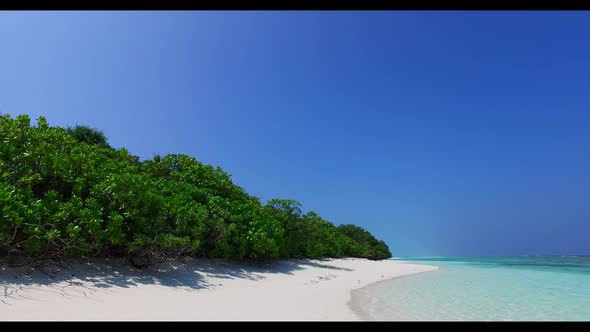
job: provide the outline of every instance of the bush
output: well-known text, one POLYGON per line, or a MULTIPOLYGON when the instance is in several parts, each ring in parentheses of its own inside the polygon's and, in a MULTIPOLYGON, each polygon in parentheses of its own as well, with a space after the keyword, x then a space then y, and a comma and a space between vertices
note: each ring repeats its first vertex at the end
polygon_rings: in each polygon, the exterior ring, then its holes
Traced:
POLYGON ((383 241, 379 241, 370 233, 361 227, 350 224, 337 226, 337 229, 341 234, 353 240, 353 242, 348 242, 347 255, 358 257, 363 257, 375 260, 387 259, 392 257, 388 247, 383 241))
POLYGON ((40 117, 36 126, 31 126, 29 117, 23 114, 14 119, 7 115, 0 115, 0 188, 0 251, 5 254, 45 257, 128 255, 136 266, 144 266, 157 257, 185 255, 239 259, 269 259, 283 257, 338 257, 347 256, 380 259, 392 257, 388 247, 362 228, 352 225, 335 226, 312 211, 303 215, 300 203, 293 200, 273 199, 263 205, 258 198, 249 195, 231 181, 231 176, 220 168, 202 164, 190 156, 173 154, 141 162, 124 149, 112 149, 101 131, 85 126, 76 126, 72 128, 49 127, 45 119, 40 117))
POLYGON ((95 145, 103 147, 110 147, 108 144, 107 139, 103 132, 97 129, 86 126, 80 125, 75 126, 66 128, 66 134, 70 135, 80 142, 83 142, 91 145, 95 145))

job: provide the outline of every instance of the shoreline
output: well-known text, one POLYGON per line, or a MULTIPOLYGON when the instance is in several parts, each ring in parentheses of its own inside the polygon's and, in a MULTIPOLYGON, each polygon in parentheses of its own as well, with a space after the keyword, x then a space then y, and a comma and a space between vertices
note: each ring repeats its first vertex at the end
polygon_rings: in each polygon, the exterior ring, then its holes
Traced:
POLYGON ((30 270, 25 267, 13 268, 0 265, 0 308, 0 321, 58 320, 63 321, 143 321, 314 321, 363 320, 363 316, 353 309, 352 291, 382 281, 402 276, 435 270, 435 266, 409 263, 393 260, 374 261, 354 258, 338 259, 297 259, 283 260, 267 264, 242 264, 218 260, 194 259, 166 262, 145 270, 138 270, 126 265, 100 262, 81 263, 71 262, 59 271, 44 271, 30 270))
POLYGON ((429 266, 434 267, 434 269, 417 272, 415 273, 402 275, 368 284, 362 287, 351 290, 351 298, 348 304, 351 309, 361 320, 366 321, 376 321, 368 309, 369 306, 373 306, 376 304, 370 301, 375 300, 370 294, 373 289, 378 287, 385 283, 395 279, 414 276, 420 274, 427 272, 432 272, 441 270, 441 268, 436 266, 428 265, 429 266))

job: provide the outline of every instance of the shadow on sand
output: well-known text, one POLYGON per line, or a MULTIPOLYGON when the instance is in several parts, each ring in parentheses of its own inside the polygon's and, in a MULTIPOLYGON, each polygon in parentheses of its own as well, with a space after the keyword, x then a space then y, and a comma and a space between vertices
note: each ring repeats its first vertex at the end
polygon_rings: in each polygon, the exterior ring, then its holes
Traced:
POLYGON ((7 299, 17 300, 24 299, 35 300, 26 296, 26 288, 33 286, 44 285, 66 297, 72 296, 72 292, 66 290, 78 289, 77 294, 87 295, 114 287, 128 288, 143 285, 159 285, 167 287, 173 287, 190 291, 218 286, 207 281, 206 277, 221 279, 234 279, 238 278, 256 281, 265 278, 264 274, 293 274, 294 271, 312 267, 337 270, 351 271, 351 269, 343 268, 331 264, 330 260, 315 259, 317 260, 299 259, 282 260, 271 263, 261 264, 238 263, 229 261, 201 259, 185 259, 163 262, 146 269, 139 270, 130 266, 123 261, 105 261, 85 262, 69 261, 60 266, 47 266, 39 268, 34 268, 29 266, 15 267, 8 267, 5 262, 0 261, 0 302, 10 305, 7 299))

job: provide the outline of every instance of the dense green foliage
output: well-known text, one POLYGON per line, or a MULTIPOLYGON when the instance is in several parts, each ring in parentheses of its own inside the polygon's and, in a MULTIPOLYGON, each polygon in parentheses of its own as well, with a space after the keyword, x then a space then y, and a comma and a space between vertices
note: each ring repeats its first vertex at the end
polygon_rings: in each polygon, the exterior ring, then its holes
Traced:
POLYGON ((66 130, 67 134, 77 139, 78 141, 83 142, 90 144, 97 145, 105 147, 109 147, 106 137, 102 131, 86 126, 77 125, 73 127, 68 127, 66 130))
POLYGON ((337 226, 337 229, 341 234, 355 241, 354 244, 347 247, 349 251, 344 253, 347 255, 357 257, 364 257, 377 260, 388 258, 392 256, 387 245, 382 241, 377 240, 372 234, 360 227, 350 224, 337 226))
POLYGON ((32 257, 122 255, 185 255, 239 259, 265 259, 281 257, 338 257, 347 256, 380 259, 392 257, 386 245, 358 226, 347 225, 336 227, 313 212, 304 214, 299 203, 292 200, 273 199, 264 204, 232 182, 230 176, 220 168, 202 164, 190 156, 173 154, 144 161, 122 149, 117 150, 109 146, 103 132, 84 126, 70 128, 50 127, 44 118, 39 118, 37 126, 31 126, 29 116, 22 115, 14 119, 7 115, 0 115, 0 251, 14 255, 27 255, 32 257))

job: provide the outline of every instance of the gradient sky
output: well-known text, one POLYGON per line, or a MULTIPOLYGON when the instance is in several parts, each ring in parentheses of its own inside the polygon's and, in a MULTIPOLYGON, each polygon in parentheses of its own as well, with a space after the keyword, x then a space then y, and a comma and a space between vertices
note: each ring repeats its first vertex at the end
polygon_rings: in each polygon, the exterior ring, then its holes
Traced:
POLYGON ((298 199, 306 211, 313 210, 335 224, 352 223, 362 226, 386 241, 395 256, 566 254, 590 254, 590 12, 228 12, 0 12, 0 113, 45 115, 51 125, 85 124, 102 129, 114 147, 126 147, 131 153, 149 159, 155 154, 184 153, 225 169, 237 184, 264 200, 276 197, 298 199))

